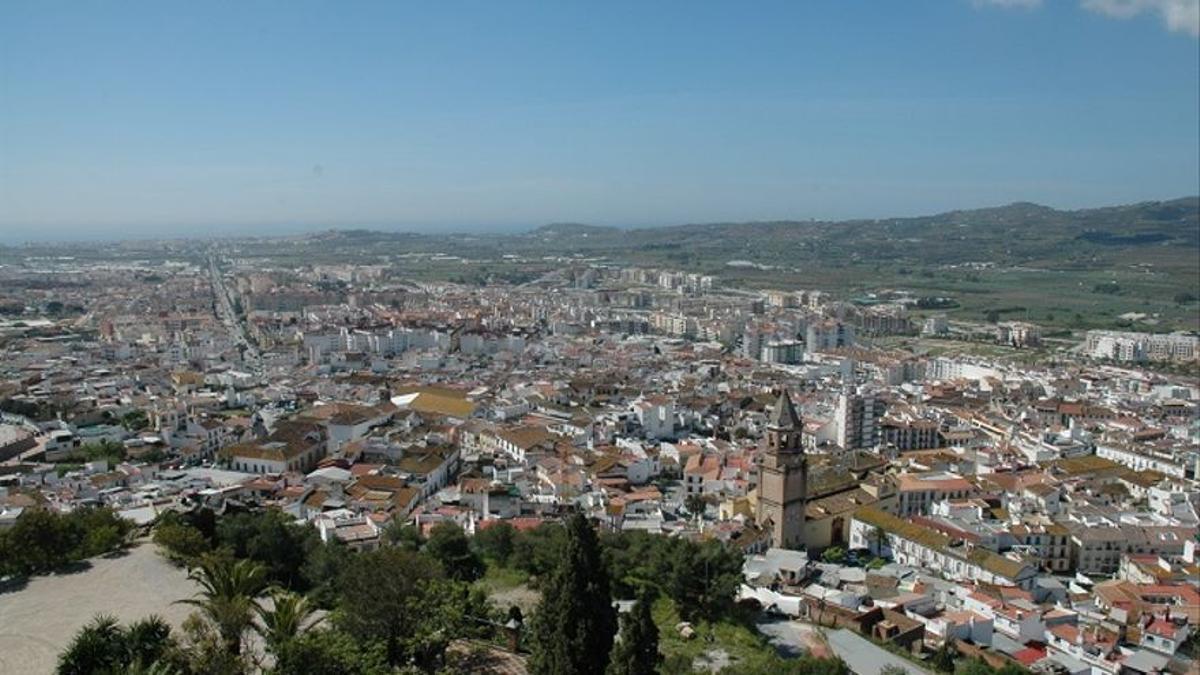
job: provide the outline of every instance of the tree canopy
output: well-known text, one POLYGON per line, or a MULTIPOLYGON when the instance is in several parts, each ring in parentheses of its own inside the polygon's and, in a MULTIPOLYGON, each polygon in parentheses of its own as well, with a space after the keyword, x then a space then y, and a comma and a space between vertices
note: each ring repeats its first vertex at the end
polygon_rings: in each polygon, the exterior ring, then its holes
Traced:
POLYGON ((530 671, 536 675, 601 675, 606 670, 617 626, 616 611, 613 606, 608 571, 603 562, 599 541, 590 523, 582 515, 576 514, 569 519, 566 526, 566 537, 557 554, 558 561, 544 584, 542 597, 532 621, 530 671))
POLYGON ((637 601, 629 613, 621 618, 619 638, 613 648, 607 675, 655 675, 663 658, 658 650, 659 638, 658 630, 651 613, 651 600, 648 594, 644 594, 637 601))
POLYGON ((472 548, 471 543, 462 529, 452 522, 446 521, 433 527, 423 550, 440 563, 446 575, 455 580, 471 582, 483 575, 484 563, 472 548))
POLYGON ((112 509, 105 507, 84 507, 65 514, 42 508, 31 508, 22 513, 11 528, 0 532, 0 575, 18 575, 41 574, 59 569, 71 563, 114 551, 125 545, 133 528, 133 523, 119 516, 112 509))

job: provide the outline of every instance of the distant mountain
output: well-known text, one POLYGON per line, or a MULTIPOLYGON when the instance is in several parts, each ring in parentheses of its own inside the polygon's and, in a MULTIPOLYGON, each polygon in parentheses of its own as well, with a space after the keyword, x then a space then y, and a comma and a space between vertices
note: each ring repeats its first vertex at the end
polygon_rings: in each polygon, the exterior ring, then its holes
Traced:
POLYGON ((542 226, 532 231, 530 235, 537 237, 570 237, 575 236, 584 237, 613 235, 622 231, 615 227, 591 225, 576 223, 555 223, 542 226))
POLYGON ((575 224, 548 225, 534 230, 524 241, 559 252, 606 252, 613 255, 629 252, 653 256, 654 252, 689 263, 715 263, 735 258, 770 264, 862 262, 902 262, 948 264, 977 261, 1005 264, 1040 262, 1049 266, 1091 256, 1136 251, 1129 263, 1141 258, 1148 249, 1196 255, 1200 244, 1200 197, 1188 197, 1164 202, 1150 202, 1093 209, 1063 210, 1022 202, 1001 206, 905 218, 839 221, 788 221, 696 224, 649 228, 623 229, 575 224))
POLYGON ((499 254, 521 256, 580 255, 638 264, 660 265, 697 270, 725 270, 728 261, 750 261, 766 269, 856 269, 855 279, 863 280, 863 269, 920 269, 969 263, 1094 272, 1143 265, 1172 273, 1184 288, 1200 275, 1200 196, 1172 200, 1077 210, 1061 210, 1027 202, 914 217, 828 221, 729 222, 628 229, 577 223, 552 223, 521 234, 486 233, 438 234, 356 230, 313 233, 328 257, 340 250, 346 258, 412 252, 450 254, 486 260, 499 254))

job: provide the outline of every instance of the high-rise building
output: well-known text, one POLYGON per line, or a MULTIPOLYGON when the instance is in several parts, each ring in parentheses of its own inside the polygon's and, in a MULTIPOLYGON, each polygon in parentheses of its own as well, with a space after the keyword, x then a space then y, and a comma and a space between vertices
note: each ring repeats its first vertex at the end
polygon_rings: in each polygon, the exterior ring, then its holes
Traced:
POLYGON ((808 471, 807 460, 802 447, 802 423, 786 391, 781 394, 769 419, 758 484, 757 517, 758 524, 769 531, 772 548, 805 549, 804 527, 808 471))
POLYGON ((844 449, 872 448, 879 444, 881 429, 880 421, 886 411, 886 401, 875 391, 868 388, 861 387, 851 391, 846 391, 839 395, 835 413, 836 429, 836 443, 844 449))
POLYGON ((806 335, 806 349, 810 352, 814 352, 853 346, 855 342, 855 332, 853 326, 839 321, 827 321, 808 325, 806 335))
POLYGON ((922 335, 945 335, 948 331, 948 322, 945 314, 937 314, 926 318, 923 324, 922 331, 922 335))
POLYGON ((761 360, 767 363, 784 364, 798 364, 803 362, 804 354, 803 343, 795 340, 774 340, 763 343, 760 352, 761 360))

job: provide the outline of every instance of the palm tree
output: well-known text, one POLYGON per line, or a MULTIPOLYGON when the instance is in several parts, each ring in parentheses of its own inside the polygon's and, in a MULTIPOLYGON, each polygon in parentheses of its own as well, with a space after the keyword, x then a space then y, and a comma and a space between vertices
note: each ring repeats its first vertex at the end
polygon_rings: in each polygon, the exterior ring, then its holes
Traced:
POLYGON ((173 642, 170 625, 162 618, 156 615, 152 615, 128 625, 124 632, 124 642, 127 663, 138 664, 143 667, 148 667, 156 661, 173 642))
POLYGON ((67 649, 60 655, 57 670, 60 675, 86 674, 91 675, 138 673, 162 674, 170 672, 171 666, 161 660, 172 652, 176 645, 169 625, 159 616, 151 616, 122 628, 112 616, 98 615, 78 632, 67 649))
POLYGON ((269 610, 261 606, 256 609, 262 625, 254 625, 255 630, 262 636, 269 650, 277 656, 284 645, 298 636, 303 631, 311 628, 321 622, 325 617, 312 618, 316 609, 305 596, 281 589, 274 589, 271 594, 272 606, 269 610))
POLYGON ((124 633, 115 618, 110 615, 97 615, 91 622, 82 628, 59 658, 57 669, 58 675, 90 675, 94 673, 120 672, 125 663, 125 648, 124 633))
POLYGON ((198 607, 201 615, 215 626, 228 653, 234 656, 241 655, 242 636, 253 623, 253 617, 259 606, 257 598, 266 586, 266 572, 264 566, 249 560, 234 560, 226 556, 207 555, 189 573, 189 578, 202 587, 197 597, 178 602, 198 607))

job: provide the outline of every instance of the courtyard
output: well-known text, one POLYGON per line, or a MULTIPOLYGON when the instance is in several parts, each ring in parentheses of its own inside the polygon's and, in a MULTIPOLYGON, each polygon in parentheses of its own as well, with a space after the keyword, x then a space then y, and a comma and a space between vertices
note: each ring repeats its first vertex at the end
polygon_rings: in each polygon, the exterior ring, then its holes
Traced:
POLYGON ((161 616, 177 629, 192 609, 175 601, 192 596, 195 587, 184 570, 173 566, 158 554, 154 545, 147 542, 135 545, 117 557, 92 559, 78 571, 36 577, 0 590, 0 673, 52 673, 55 667, 57 656, 80 628, 98 614, 111 614, 124 624, 155 613, 161 616))

